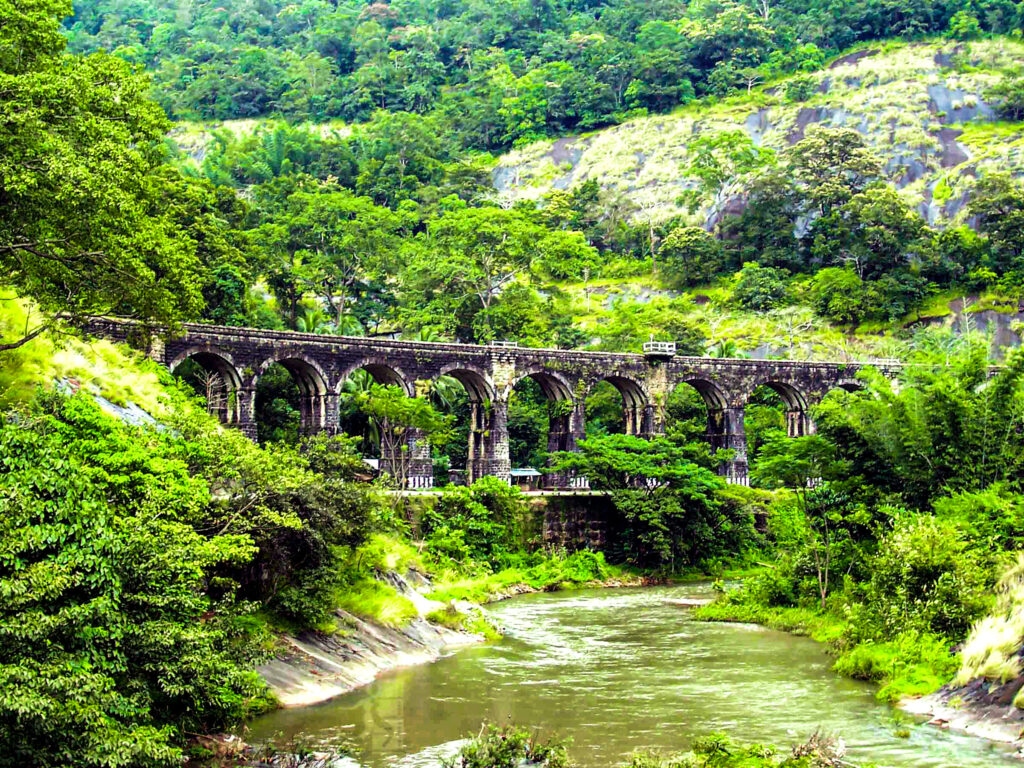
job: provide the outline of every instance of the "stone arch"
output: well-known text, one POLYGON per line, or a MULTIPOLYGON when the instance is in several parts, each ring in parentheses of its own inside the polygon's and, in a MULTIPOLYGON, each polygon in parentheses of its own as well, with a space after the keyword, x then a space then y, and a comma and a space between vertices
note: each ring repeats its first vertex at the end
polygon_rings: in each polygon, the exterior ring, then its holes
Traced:
POLYGON ((797 437, 811 434, 815 431, 809 412, 809 400, 807 394, 794 384, 774 379, 756 380, 747 396, 749 397, 758 387, 765 386, 777 393, 784 403, 786 410, 785 414, 787 434, 791 437, 797 437))
POLYGON ((503 393, 503 399, 507 402, 516 384, 526 378, 532 378, 538 383, 545 396, 552 401, 568 401, 575 404, 577 399, 574 393, 574 388, 571 382, 561 373, 538 366, 533 366, 521 372, 515 379, 510 382, 503 393))
POLYGON ((299 391, 300 432, 307 435, 315 433, 328 427, 333 421, 330 413, 331 407, 328 402, 331 395, 328 376, 319 362, 297 350, 285 349, 276 352, 263 360, 254 373, 252 384, 253 412, 256 406, 256 387, 259 380, 273 364, 279 364, 289 373, 299 391))
POLYGON ((189 359, 194 362, 210 375, 205 381, 200 383, 204 390, 201 394, 206 398, 208 410, 217 416, 223 424, 238 424, 241 420, 240 392, 242 385, 242 375, 230 353, 213 346, 192 346, 175 357, 168 366, 172 374, 189 359))
MULTIPOLYGON (((507 475, 510 469, 508 458, 507 431, 507 402, 497 402, 495 387, 489 375, 480 367, 464 362, 453 362, 443 365, 431 382, 435 383, 444 375, 453 378, 461 384, 468 398, 468 414, 462 411, 459 415, 468 420, 464 481, 470 484, 485 475, 507 475)), ((456 478, 464 469, 452 467, 456 478)))
POLYGON ((316 360, 300 352, 292 350, 283 350, 270 356, 261 363, 255 375, 256 380, 263 375, 272 364, 279 364, 287 370, 295 380, 301 391, 323 395, 329 391, 327 374, 316 360))
POLYGON ((600 382, 608 382, 617 390, 622 398, 625 434, 637 435, 651 432, 653 427, 653 415, 651 411, 651 400, 646 385, 642 382, 630 377, 617 374, 609 374, 594 381, 588 389, 585 397, 589 397, 600 382))
POLYGON ((726 392, 716 383, 708 379, 704 379, 695 377, 691 377, 680 380, 677 384, 684 384, 688 385, 697 391, 703 399, 709 411, 716 410, 722 410, 730 406, 730 399, 726 392))
POLYGON ((174 373, 177 368, 187 360, 193 360, 202 366, 221 374, 228 378, 237 386, 241 386, 241 374, 230 353, 213 346, 193 346, 178 354, 168 365, 170 372, 174 373))
POLYGON ((691 375, 675 380, 671 393, 682 386, 687 386, 698 393, 705 406, 707 419, 705 437, 712 450, 727 449, 733 451, 733 458, 719 465, 719 472, 730 482, 747 485, 746 440, 744 430, 742 400, 733 393, 722 388, 720 384, 709 378, 691 375))
POLYGON ((407 396, 415 395, 413 380, 399 367, 383 358, 377 357, 367 357, 343 370, 335 386, 335 392, 339 394, 345 382, 352 374, 361 369, 366 370, 376 383, 385 386, 400 386, 407 396))
MULTIPOLYGON (((549 404, 548 420, 547 452, 576 451, 577 442, 585 436, 584 398, 573 382, 562 373, 534 364, 517 373, 504 390, 499 407, 506 408, 516 385, 528 378, 536 381, 549 404)), ((548 472, 544 474, 543 486, 550 488, 585 487, 585 479, 567 472, 557 473, 548 472)))
POLYGON ((487 403, 492 402, 496 396, 496 389, 489 375, 483 370, 475 365, 463 363, 451 363, 443 366, 433 380, 434 382, 442 376, 450 376, 458 381, 464 388, 472 401, 487 403))

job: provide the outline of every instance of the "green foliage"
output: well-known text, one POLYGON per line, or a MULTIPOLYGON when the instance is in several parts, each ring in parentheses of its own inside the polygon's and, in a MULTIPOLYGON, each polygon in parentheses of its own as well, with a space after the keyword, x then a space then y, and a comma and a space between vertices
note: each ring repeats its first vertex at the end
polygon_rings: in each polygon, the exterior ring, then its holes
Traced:
POLYGON ((434 557, 459 563, 470 559, 492 561, 509 552, 519 551, 524 546, 521 516, 521 491, 490 476, 479 480, 470 487, 458 486, 446 486, 436 504, 426 509, 420 518, 420 527, 428 550, 434 557))
POLYGON ((725 252, 721 243, 710 233, 699 227, 679 227, 671 231, 660 244, 659 255, 662 261, 662 271, 671 284, 681 287, 696 285, 708 282, 726 267, 725 252))
POLYGON ((896 702, 905 696, 916 697, 932 693, 947 682, 957 667, 956 656, 952 653, 949 641, 940 636, 912 631, 897 633, 891 641, 878 643, 871 641, 861 643, 839 657, 834 665, 837 671, 848 676, 882 684, 876 696, 882 700, 896 702))
POLYGON ((949 638, 963 638, 973 621, 988 607, 987 588, 990 582, 989 570, 974 548, 975 543, 967 539, 951 521, 944 521, 930 516, 899 513, 894 517, 892 528, 882 536, 868 564, 870 579, 864 587, 864 602, 851 615, 853 636, 861 640, 894 637, 900 633, 914 631, 949 638))
POLYGON ((961 41, 968 41, 982 37, 982 31, 977 17, 968 10, 962 9, 953 14, 949 21, 948 34, 950 39, 961 41))
POLYGON ((249 669, 259 651, 247 605, 235 601, 235 583, 224 575, 251 561, 256 551, 250 535, 226 531, 206 536, 193 526, 211 495, 206 481, 190 474, 184 461, 151 450, 167 440, 151 433, 119 425, 83 397, 53 401, 5 418, 0 426, 0 486, 3 552, 0 562, 0 633, 5 637, 0 655, 0 731, 6 748, 0 762, 11 765, 175 765, 180 757, 177 744, 183 732, 209 731, 229 724, 263 702, 264 686, 249 669))
POLYGON ((393 587, 371 579, 365 579, 346 586, 338 592, 335 602, 336 607, 364 618, 371 619, 386 625, 402 627, 418 616, 417 610, 411 601, 397 593, 393 587))
POLYGON ((741 553, 756 543, 753 512, 747 504, 721 504, 717 496, 724 482, 709 468, 718 457, 711 457, 705 446, 699 444, 679 445, 665 438, 646 440, 632 435, 607 434, 589 437, 578 444, 578 452, 555 454, 553 467, 557 471, 570 471, 588 476, 592 488, 612 491, 611 497, 621 520, 615 527, 616 547, 627 562, 637 566, 664 568, 671 570, 697 566, 701 561, 741 553))
POLYGON ((899 495, 912 508, 925 509, 943 493, 982 490, 1000 481, 1014 482, 1020 457, 1018 425, 1021 419, 1022 391, 1019 383, 1024 359, 1012 353, 1003 368, 990 377, 984 345, 969 336, 960 341, 944 332, 938 336, 923 334, 918 340, 917 360, 926 364, 907 366, 898 385, 874 373, 865 376, 866 389, 856 393, 836 393, 825 399, 817 413, 818 431, 842 448, 843 458, 851 463, 852 475, 873 478, 872 484, 882 491, 899 495))
POLYGON ((542 742, 527 730, 511 726, 498 727, 485 725, 477 736, 459 750, 459 754, 443 762, 445 768, 519 768, 523 766, 543 766, 547 768, 566 768, 570 765, 565 743, 555 740, 542 742))
POLYGON ((569 554, 561 550, 549 555, 542 552, 505 558, 515 564, 491 574, 435 583, 428 597, 439 601, 464 600, 483 604, 495 596, 513 593, 517 587, 524 585, 534 590, 562 589, 596 585, 621 575, 620 569, 607 563, 603 553, 582 550, 569 554))
POLYGON ((73 51, 111 50, 152 70, 161 103, 173 116, 220 120, 282 113, 292 122, 340 117, 350 121, 364 120, 380 110, 393 115, 428 114, 447 127, 448 138, 464 146, 489 149, 583 131, 650 111, 667 111, 700 95, 746 91, 781 74, 819 69, 827 56, 861 42, 896 36, 918 37, 949 32, 956 37, 974 36, 976 30, 1007 34, 1016 28, 1017 14, 995 0, 974 3, 969 12, 949 3, 896 8, 844 1, 823 20, 817 9, 789 1, 763 12, 732 2, 716 8, 623 2, 593 8, 574 4, 537 6, 465 4, 442 9, 414 4, 366 10, 365 4, 349 0, 333 4, 271 2, 261 7, 198 8, 183 16, 169 0, 120 4, 107 0, 88 0, 66 21, 73 51), (144 18, 147 24, 129 24, 124 20, 144 18))
POLYGON ((986 95, 997 100, 1000 115, 1006 119, 1017 120, 1024 118, 1024 78, 1019 68, 1004 73, 999 82, 990 88, 986 95))
POLYGON ((746 263, 737 274, 737 278, 732 290, 732 300, 742 307, 756 311, 768 311, 784 303, 787 295, 786 280, 786 271, 771 267, 763 267, 756 263, 746 263))
POLYGON ((187 207, 185 184, 162 172, 159 143, 169 124, 159 108, 147 98, 148 82, 122 60, 101 53, 84 58, 64 54, 58 19, 71 11, 65 2, 32 3, 28 7, 5 0, 0 14, 19 21, 0 30, 0 172, 0 264, 5 282, 21 295, 33 299, 48 316, 0 343, 0 350, 23 341, 58 320, 75 320, 114 313, 173 323, 196 314, 201 301, 197 276, 196 243, 174 209, 187 207))
POLYGON ((815 733, 807 742, 794 745, 789 755, 768 744, 739 745, 725 733, 716 732, 694 739, 690 752, 677 754, 662 754, 650 752, 638 752, 633 754, 626 768, 831 768, 848 764, 843 759, 845 752, 842 744, 834 739, 815 733))

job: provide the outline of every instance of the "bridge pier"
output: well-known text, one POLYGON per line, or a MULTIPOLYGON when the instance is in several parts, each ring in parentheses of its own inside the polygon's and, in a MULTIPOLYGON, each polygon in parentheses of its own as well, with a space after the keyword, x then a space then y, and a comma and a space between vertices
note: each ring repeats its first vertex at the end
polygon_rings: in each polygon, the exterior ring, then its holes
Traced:
POLYGON ((240 387, 236 389, 238 421, 232 425, 256 443, 257 437, 257 426, 255 418, 255 384, 240 387))
POLYGON ((708 439, 713 451, 727 449, 734 451, 734 456, 722 464, 718 472, 729 482, 745 486, 749 485, 746 438, 744 423, 744 406, 732 406, 718 409, 708 409, 708 439))
POLYGON ((410 429, 408 437, 408 447, 410 454, 408 473, 405 479, 405 487, 412 489, 426 489, 434 487, 433 464, 429 441, 422 431, 417 429, 410 429))
POLYGON ((816 431, 813 421, 805 410, 801 409, 787 410, 785 415, 787 432, 787 437, 800 437, 812 434, 816 431))
MULTIPOLYGON (((585 403, 581 398, 576 401, 566 400, 554 402, 552 411, 549 422, 548 453, 553 453, 562 451, 575 452, 578 448, 578 442, 585 438, 585 403), (563 411, 563 403, 572 406, 563 411)), ((558 490, 590 487, 585 477, 580 477, 571 471, 545 472, 542 483, 545 487, 558 490)))

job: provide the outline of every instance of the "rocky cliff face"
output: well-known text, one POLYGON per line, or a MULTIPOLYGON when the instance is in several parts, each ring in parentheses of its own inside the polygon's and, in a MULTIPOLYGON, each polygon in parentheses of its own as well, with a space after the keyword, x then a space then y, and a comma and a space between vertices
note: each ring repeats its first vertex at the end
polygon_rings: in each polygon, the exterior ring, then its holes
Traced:
POLYGON ((867 49, 842 57, 814 75, 814 94, 802 102, 786 97, 788 80, 711 105, 693 104, 670 115, 645 117, 590 134, 534 144, 503 156, 493 171, 493 182, 501 196, 510 199, 539 199, 553 190, 566 189, 593 178, 606 189, 623 195, 640 208, 636 216, 645 221, 684 215, 693 224, 711 224, 723 211, 740 205, 749 176, 735 176, 714 199, 704 192, 697 212, 689 214, 679 197, 689 190, 698 190, 697 180, 686 176, 689 142, 701 134, 741 130, 757 145, 780 151, 800 140, 810 124, 856 129, 883 159, 889 179, 929 222, 941 226, 964 220, 964 207, 979 170, 994 168, 1024 175, 1024 125, 994 122, 995 111, 984 95, 1005 69, 1024 61, 1024 45, 1004 38, 958 46, 950 43, 894 44, 867 49))

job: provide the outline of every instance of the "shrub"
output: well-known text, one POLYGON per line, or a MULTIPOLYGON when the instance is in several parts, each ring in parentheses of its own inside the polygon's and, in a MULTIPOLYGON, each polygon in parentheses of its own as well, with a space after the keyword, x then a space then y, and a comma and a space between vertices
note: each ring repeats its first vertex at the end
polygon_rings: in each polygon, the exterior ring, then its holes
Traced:
POLYGON ((522 547, 522 496, 519 490, 490 476, 477 481, 472 487, 446 486, 436 504, 425 509, 421 516, 420 527, 430 555, 454 563, 464 562, 469 558, 487 561, 522 547))
MULTIPOLYGON (((949 637, 963 637, 972 623, 985 609, 988 571, 954 524, 931 516, 898 512, 891 530, 879 541, 878 552, 870 561, 871 578, 867 587, 865 620, 877 621, 876 636, 894 637, 909 630, 949 637)), ((871 631, 859 627, 864 636, 871 636, 871 631)))
POLYGON ((785 302, 787 294, 786 279, 786 271, 778 268, 761 266, 756 263, 746 263, 738 274, 736 282, 732 290, 732 300, 741 307, 761 312, 773 309, 785 302))
POLYGON ((946 683, 957 668, 957 659, 950 649, 950 643, 944 638, 929 633, 905 632, 886 642, 865 642, 840 655, 835 665, 836 671, 851 677, 883 684, 876 695, 882 700, 895 701, 905 696, 920 696, 933 692, 946 683))
POLYGON ((5 544, 0 570, 0 739, 4 746, 0 765, 171 766, 181 763, 177 742, 183 732, 206 732, 227 726, 265 702, 265 686, 249 668, 259 653, 256 625, 245 618, 249 607, 233 601, 233 583, 217 575, 252 559, 256 548, 247 534, 200 535, 189 522, 211 499, 205 482, 188 474, 185 465, 148 448, 164 439, 154 432, 129 428, 102 414, 92 401, 79 397, 59 402, 56 415, 37 408, 0 421, 0 538, 5 544))
POLYGON ((480 733, 461 749, 455 757, 444 761, 445 768, 518 768, 533 765, 549 768, 567 768, 569 762, 565 743, 557 740, 542 742, 527 730, 513 726, 498 727, 493 725, 482 728, 480 733))

